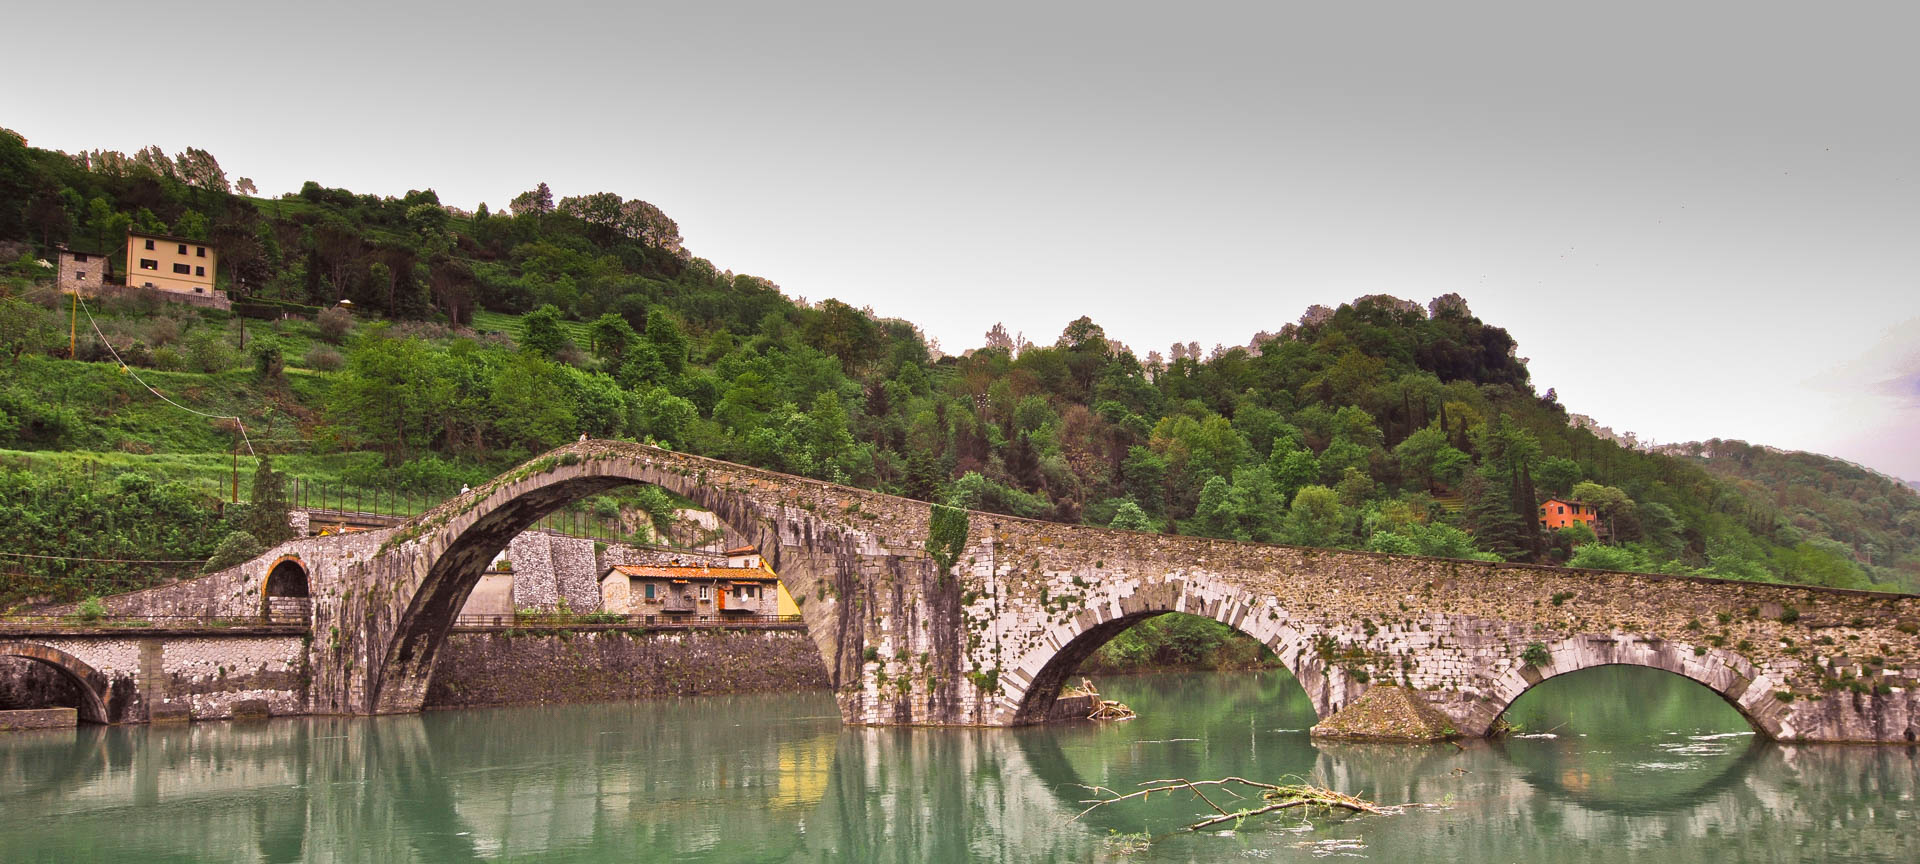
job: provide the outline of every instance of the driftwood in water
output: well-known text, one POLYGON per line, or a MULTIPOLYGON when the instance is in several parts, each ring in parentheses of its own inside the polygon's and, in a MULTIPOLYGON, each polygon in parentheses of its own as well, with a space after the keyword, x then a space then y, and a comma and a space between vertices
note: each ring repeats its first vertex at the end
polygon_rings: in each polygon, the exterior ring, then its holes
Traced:
POLYGON ((1300 807, 1315 807, 1384 815, 1387 811, 1372 802, 1323 788, 1306 785, 1283 785, 1258 782, 1239 777, 1227 777, 1214 780, 1191 781, 1186 779, 1153 780, 1139 785, 1148 787, 1125 795, 1103 787, 1085 786, 1088 790, 1112 796, 1085 800, 1090 806, 1075 816, 1074 821, 1100 807, 1135 798, 1145 800, 1155 793, 1174 794, 1185 790, 1219 814, 1186 826, 1188 830, 1196 830, 1229 821, 1235 821, 1275 811, 1300 807), (1238 801, 1249 800, 1240 792, 1257 790, 1258 805, 1229 811, 1217 804, 1202 791, 1201 786, 1210 786, 1238 801))
POLYGON ((1062 696, 1083 696, 1090 697, 1094 708, 1088 715, 1088 720, 1133 720, 1137 715, 1131 708, 1116 700, 1103 700, 1093 682, 1086 678, 1082 678, 1079 687, 1070 687, 1063 691, 1062 696))

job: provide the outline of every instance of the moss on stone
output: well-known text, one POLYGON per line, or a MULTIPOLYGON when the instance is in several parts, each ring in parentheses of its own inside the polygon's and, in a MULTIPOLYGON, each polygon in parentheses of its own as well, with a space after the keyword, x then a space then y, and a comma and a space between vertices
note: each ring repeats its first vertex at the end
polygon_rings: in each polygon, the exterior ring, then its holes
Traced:
POLYGON ((1452 722, 1413 691, 1397 686, 1381 685, 1370 688, 1359 699, 1311 729, 1311 736, 1322 738, 1408 742, 1441 741, 1461 737, 1452 722))

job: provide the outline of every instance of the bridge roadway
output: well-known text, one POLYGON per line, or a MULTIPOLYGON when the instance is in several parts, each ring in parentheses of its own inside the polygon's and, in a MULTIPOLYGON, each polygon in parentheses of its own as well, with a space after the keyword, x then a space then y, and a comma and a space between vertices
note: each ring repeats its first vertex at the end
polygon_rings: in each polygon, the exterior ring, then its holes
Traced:
POLYGON ((1404 687, 1466 736, 1485 735, 1519 694, 1551 677, 1609 663, 1648 666, 1685 676, 1719 693, 1762 733, 1775 739, 1906 743, 1920 736, 1920 596, 1385 555, 1126 532, 967 512, 958 556, 944 570, 927 551, 933 505, 624 442, 584 441, 546 453, 428 513, 391 528, 289 542, 254 560, 196 580, 107 599, 114 614, 262 614, 276 588, 296 583, 312 596, 305 711, 380 715, 420 710, 440 645, 485 567, 515 534, 574 499, 626 484, 651 483, 698 503, 759 547, 800 604, 807 631, 822 653, 847 723, 1008 726, 1040 722, 1079 661, 1134 622, 1174 611, 1214 618, 1267 644, 1304 687, 1323 721, 1378 686, 1404 687))

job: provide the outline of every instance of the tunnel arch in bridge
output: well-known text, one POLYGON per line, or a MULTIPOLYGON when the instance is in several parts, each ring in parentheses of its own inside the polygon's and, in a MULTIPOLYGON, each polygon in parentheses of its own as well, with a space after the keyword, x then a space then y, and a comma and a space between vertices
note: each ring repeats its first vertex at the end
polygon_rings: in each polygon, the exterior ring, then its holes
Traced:
POLYGON ((1550 662, 1540 666, 1519 665, 1496 680, 1487 700, 1477 704, 1467 722, 1469 734, 1486 735, 1521 695, 1544 682, 1565 675, 1604 666, 1629 666, 1656 669, 1686 678, 1709 689, 1734 708, 1757 733, 1774 740, 1794 737, 1795 732, 1784 723, 1786 703, 1775 698, 1774 689, 1748 659, 1733 651, 1715 647, 1698 654, 1690 647, 1658 640, 1617 639, 1610 637, 1580 636, 1547 645, 1550 662))
MULTIPOLYGON (((420 518, 425 548, 400 583, 415 582, 410 601, 392 623, 392 635, 384 644, 371 646, 380 657, 370 677, 367 703, 375 714, 418 710, 430 682, 434 661, 455 617, 490 562, 519 534, 549 514, 578 499, 625 485, 651 484, 696 503, 757 547, 795 597, 811 594, 821 574, 816 561, 784 559, 779 529, 767 507, 748 496, 707 481, 706 471, 693 472, 670 460, 651 458, 647 448, 615 442, 593 442, 583 448, 613 449, 612 453, 563 448, 475 490, 439 510, 420 518)), ((846 673, 857 674, 858 657, 848 658, 829 634, 825 613, 803 605, 802 617, 837 687, 846 673)), ((813 544, 834 551, 838 537, 811 537, 813 544)), ((855 550, 842 548, 828 557, 844 560, 857 554, 855 550)), ((817 519, 814 527, 824 532, 833 524, 817 519)), ((819 483, 791 477, 795 483, 819 483)), ((397 535, 399 543, 414 539, 397 535)))
POLYGON ((1072 672, 1097 649, 1137 623, 1163 615, 1183 613, 1214 620, 1258 642, 1270 650, 1306 692, 1318 717, 1324 719, 1348 702, 1354 685, 1337 670, 1332 674, 1307 637, 1287 623, 1282 612, 1246 592, 1203 577, 1172 578, 1123 597, 1093 616, 1075 616, 1052 630, 1046 643, 1013 665, 1015 669, 1038 669, 1037 673, 1017 672, 1011 685, 1024 689, 1011 722, 1018 726, 1044 722, 1072 672))
POLYGON ((80 704, 76 706, 79 719, 87 723, 107 724, 112 722, 106 699, 109 685, 105 676, 80 659, 53 647, 37 643, 17 641, 0 641, 0 656, 23 658, 50 667, 75 684, 80 694, 80 704))
POLYGON ((261 583, 262 613, 267 619, 306 622, 309 616, 312 591, 310 576, 305 563, 296 555, 284 555, 272 563, 261 583))

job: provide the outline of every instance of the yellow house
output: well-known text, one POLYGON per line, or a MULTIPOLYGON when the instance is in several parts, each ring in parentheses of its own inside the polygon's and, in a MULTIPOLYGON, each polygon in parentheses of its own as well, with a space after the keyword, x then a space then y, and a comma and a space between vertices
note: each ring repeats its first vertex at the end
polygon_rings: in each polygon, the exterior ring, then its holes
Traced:
MULTIPOLYGON (((769 574, 775 573, 755 547, 745 546, 727 550, 728 566, 736 568, 759 568, 769 574)), ((783 584, 776 582, 777 596, 777 614, 781 616, 798 616, 800 612, 799 606, 783 584)))
POLYGON ((207 242, 163 235, 130 232, 127 239, 125 284, 131 288, 147 288, 178 294, 213 297, 218 252, 207 242))

